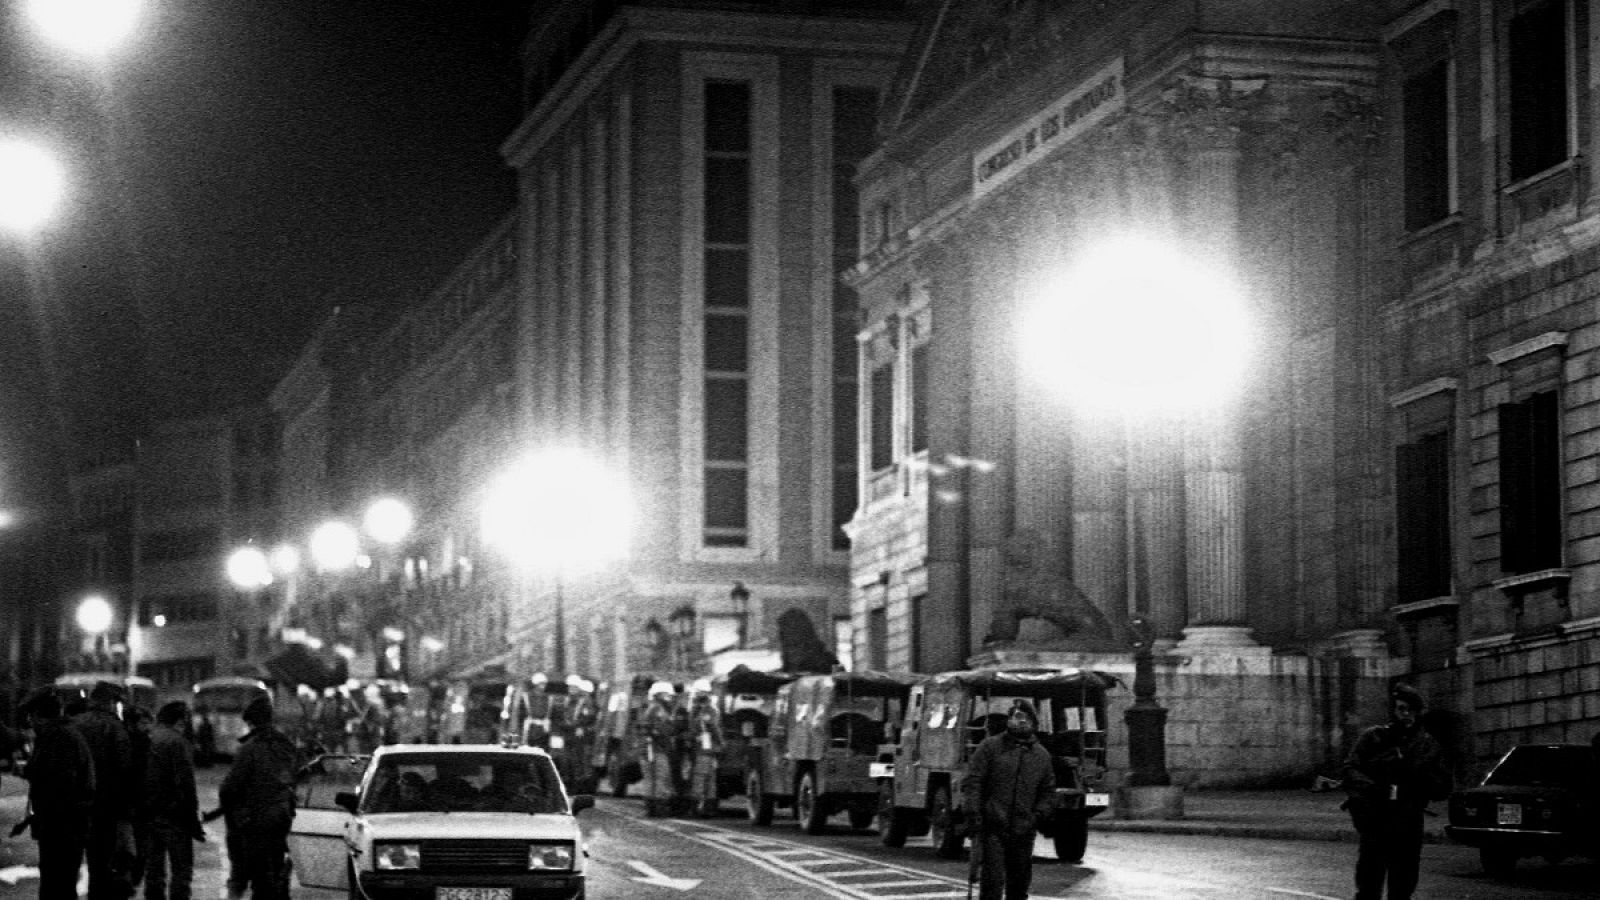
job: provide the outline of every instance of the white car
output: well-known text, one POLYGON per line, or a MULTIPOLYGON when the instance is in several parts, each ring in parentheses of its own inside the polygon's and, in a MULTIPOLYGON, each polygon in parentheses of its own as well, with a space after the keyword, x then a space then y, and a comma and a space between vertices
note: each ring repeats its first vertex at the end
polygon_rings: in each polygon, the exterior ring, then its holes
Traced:
POLYGON ((324 756, 309 766, 299 788, 290 845, 295 874, 303 886, 344 890, 359 900, 568 900, 585 897, 586 854, 575 814, 593 805, 593 795, 568 796, 550 757, 542 749, 491 745, 421 745, 386 745, 368 757, 324 756))

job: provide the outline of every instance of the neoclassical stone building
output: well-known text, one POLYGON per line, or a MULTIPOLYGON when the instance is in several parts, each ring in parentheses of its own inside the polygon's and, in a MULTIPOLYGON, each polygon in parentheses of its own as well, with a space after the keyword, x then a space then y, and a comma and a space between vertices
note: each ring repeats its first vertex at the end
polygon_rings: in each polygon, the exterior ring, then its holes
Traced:
MULTIPOLYGON (((1592 134, 1586 0, 1515 3, 1071 3, 978 1, 931 5, 881 112, 885 140, 860 173, 866 239, 851 275, 868 314, 861 338, 863 504, 852 526, 852 608, 866 657, 928 672, 993 659, 1080 663, 1128 673, 1127 625, 1141 618, 1152 631, 1173 779, 1198 786, 1295 779, 1337 757, 1353 728, 1383 715, 1383 686, 1401 677, 1422 684, 1464 773, 1519 739, 1586 739, 1600 724, 1594 578, 1593 323, 1591 181, 1580 152, 1592 134), (1229 275, 1254 322, 1251 362, 1231 401, 1157 416, 1117 414, 1064 400, 1025 368, 1019 333, 1041 284, 1094 264, 1107 237, 1132 232, 1229 275)), ((1187 355, 1177 386, 1202 377, 1203 338, 1163 350, 1158 321, 1127 314, 1098 337, 1108 379, 1143 378, 1187 355)), ((1129 283, 1146 282, 1155 256, 1123 262, 1129 283)), ((1063 355, 1085 347, 1074 325, 1059 335, 1063 355)), ((1106 304, 1141 302, 1111 280, 1106 304)))

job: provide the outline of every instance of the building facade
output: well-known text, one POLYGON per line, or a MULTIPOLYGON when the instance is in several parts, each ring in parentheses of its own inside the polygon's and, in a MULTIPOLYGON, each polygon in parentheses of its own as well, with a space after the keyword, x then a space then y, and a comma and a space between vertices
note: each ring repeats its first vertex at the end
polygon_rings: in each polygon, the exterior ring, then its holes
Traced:
POLYGON ((631 554, 606 571, 530 587, 528 634, 550 634, 555 590, 562 590, 574 667, 604 679, 647 669, 699 667, 699 655, 750 644, 776 647, 780 630, 791 628, 825 656, 850 657, 845 523, 856 506, 854 296, 836 278, 855 253, 858 216, 851 173, 871 147, 875 110, 905 44, 904 3, 562 2, 536 12, 523 55, 527 115, 502 150, 520 178, 519 304, 522 314, 517 377, 527 440, 583 446, 625 479, 638 506, 631 554))
MULTIPOLYGON (((1173 779, 1188 784, 1269 783, 1333 761, 1359 724, 1381 718, 1384 683, 1401 678, 1421 684, 1463 776, 1519 740, 1586 740, 1600 725, 1589 513, 1588 400, 1590 213, 1582 153, 1590 136, 1588 2, 1434 3, 1127 4, 1114 14, 1041 2, 955 3, 929 12, 884 108, 886 139, 861 176, 866 243, 853 275, 868 314, 862 345, 864 491, 852 562, 854 615, 891 665, 935 670, 981 660, 1039 660, 1129 670, 1125 648, 1139 626, 1154 640, 1173 779), (1042 281, 1081 286, 1072 274, 1100 264, 1106 237, 1132 232, 1228 273, 1255 323, 1252 365, 1231 402, 1150 417, 1065 401, 1024 366, 1024 325, 1042 281)), ((1123 351, 1105 366, 1155 378, 1163 345, 1154 323, 1124 316, 1094 337, 1123 351)), ((1161 255, 1123 260, 1102 305, 1129 303, 1161 255)), ((1174 391, 1205 375, 1198 330, 1174 391)), ((1063 354, 1082 348, 1089 317, 1053 337, 1063 354)), ((1200 303, 1201 285, 1172 291, 1200 303)))

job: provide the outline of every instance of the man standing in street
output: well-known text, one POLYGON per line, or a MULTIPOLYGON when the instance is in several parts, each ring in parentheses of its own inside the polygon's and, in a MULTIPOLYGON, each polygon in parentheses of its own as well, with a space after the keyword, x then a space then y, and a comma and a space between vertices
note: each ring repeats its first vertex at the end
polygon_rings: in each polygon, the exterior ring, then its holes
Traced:
POLYGON ((89 873, 88 900, 126 900, 133 890, 129 878, 134 848, 132 834, 133 802, 137 786, 132 783, 132 748, 128 730, 115 709, 123 693, 118 685, 103 681, 95 684, 89 695, 87 709, 72 719, 72 726, 82 734, 93 756, 96 775, 94 807, 89 838, 85 851, 89 873))
POLYGON ((60 700, 47 688, 30 697, 22 706, 34 732, 33 752, 24 775, 28 782, 29 825, 38 847, 40 877, 39 900, 76 900, 78 875, 89 837, 96 779, 92 754, 82 735, 63 718, 60 700))
POLYGON ((1438 743, 1417 723, 1424 706, 1420 693, 1407 685, 1396 685, 1390 696, 1390 723, 1372 727, 1361 734, 1344 765, 1343 784, 1349 796, 1344 805, 1359 836, 1355 880, 1357 889, 1356 900, 1382 900, 1386 881, 1389 900, 1410 900, 1417 885, 1426 806, 1431 800, 1447 798, 1452 782, 1438 743))
POLYGON ((1005 731, 985 738, 973 753, 963 788, 963 812, 973 840, 973 853, 981 859, 980 900, 1026 900, 1031 885, 1032 855, 1037 825, 1053 816, 1056 784, 1050 753, 1035 739, 1039 715, 1030 700, 1018 699, 1008 714, 1005 731))
POLYGON ((180 729, 188 714, 188 706, 181 701, 173 701, 160 707, 152 732, 144 782, 144 795, 147 799, 148 828, 146 850, 144 900, 190 900, 194 863, 193 841, 205 839, 200 823, 192 749, 180 729))
POLYGON ((273 725, 273 708, 270 699, 262 695, 249 703, 241 715, 252 730, 242 739, 236 758, 219 788, 219 801, 227 826, 227 845, 230 864, 229 893, 235 896, 248 886, 253 900, 288 900, 287 839, 294 814, 294 788, 299 756, 292 742, 273 725))

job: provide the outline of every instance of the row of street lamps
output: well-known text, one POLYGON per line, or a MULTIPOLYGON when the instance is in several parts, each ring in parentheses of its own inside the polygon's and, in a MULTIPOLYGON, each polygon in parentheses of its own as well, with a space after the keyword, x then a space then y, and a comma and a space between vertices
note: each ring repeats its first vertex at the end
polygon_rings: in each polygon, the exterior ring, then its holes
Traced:
MULTIPOLYGON (((622 481, 586 452, 571 448, 550 448, 528 454, 491 481, 482 499, 480 525, 485 543, 499 551, 521 576, 548 578, 554 589, 552 620, 555 670, 566 671, 565 586, 569 579, 588 574, 628 554, 632 530, 631 498, 622 481)), ((364 537, 391 552, 410 539, 416 524, 414 511, 399 497, 382 497, 367 505, 359 528, 342 519, 327 520, 314 528, 305 543, 314 571, 330 575, 374 566, 374 558, 365 550, 364 537)), ((283 606, 295 603, 293 586, 300 569, 300 551, 288 542, 268 550, 252 543, 233 550, 225 566, 229 581, 242 590, 255 592, 284 577, 292 585, 283 606)), ((390 623, 382 630, 386 641, 396 645, 407 639, 407 623, 390 623)), ((437 638, 422 638, 423 648, 435 652, 444 648, 437 638)))

